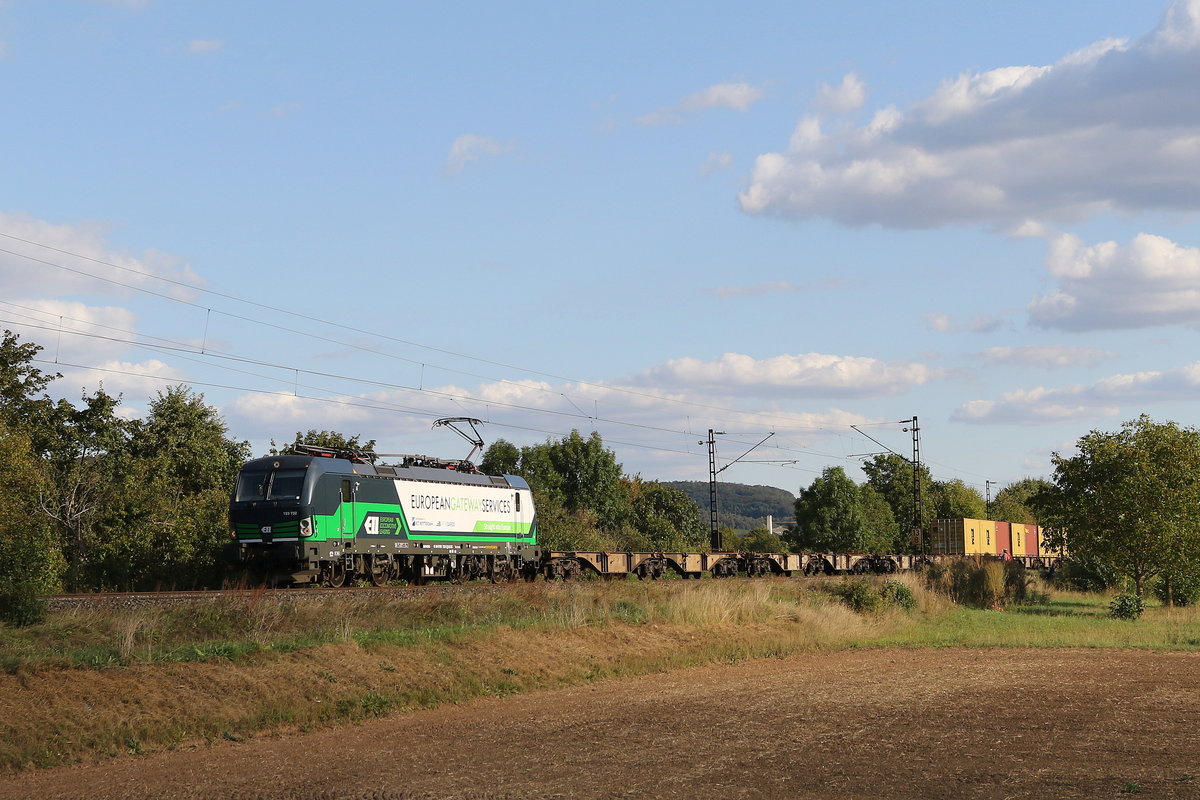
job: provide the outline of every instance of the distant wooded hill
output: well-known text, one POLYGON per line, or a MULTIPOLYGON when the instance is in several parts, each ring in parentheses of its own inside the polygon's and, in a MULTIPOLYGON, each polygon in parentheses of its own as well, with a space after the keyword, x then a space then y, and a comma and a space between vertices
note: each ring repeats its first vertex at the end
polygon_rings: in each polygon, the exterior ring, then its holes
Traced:
MULTIPOLYGON (((764 527, 766 515, 773 515, 775 525, 795 525, 795 496, 789 492, 775 487, 719 482, 717 486, 721 525, 739 530, 746 531, 764 527)), ((675 481, 663 483, 687 494, 700 509, 702 522, 707 524, 709 512, 709 483, 700 481, 675 481)))

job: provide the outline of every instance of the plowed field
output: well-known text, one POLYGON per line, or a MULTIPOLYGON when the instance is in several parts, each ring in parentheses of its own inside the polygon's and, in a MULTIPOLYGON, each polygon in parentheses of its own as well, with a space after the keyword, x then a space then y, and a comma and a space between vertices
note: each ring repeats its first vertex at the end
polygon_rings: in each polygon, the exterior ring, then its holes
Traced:
POLYGON ((699 668, 404 714, 345 728, 122 759, 96 766, 30 772, 0 781, 0 798, 401 798, 658 797, 933 798, 1200 798, 1200 654, 1085 650, 876 650, 819 653, 699 668))

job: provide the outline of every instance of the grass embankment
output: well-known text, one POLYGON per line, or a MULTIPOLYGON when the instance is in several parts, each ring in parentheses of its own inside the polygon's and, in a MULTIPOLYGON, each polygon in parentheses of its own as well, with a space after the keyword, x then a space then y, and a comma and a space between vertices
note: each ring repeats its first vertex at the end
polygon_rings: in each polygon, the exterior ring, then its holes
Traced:
POLYGON ((209 601, 188 606, 117 611, 60 611, 33 628, 0 630, 0 770, 42 766, 324 726, 403 710, 716 662, 782 656, 805 650, 885 646, 1120 647, 1200 649, 1197 611, 1151 608, 1142 620, 1131 623, 1105 619, 1106 598, 1054 593, 1049 604, 1003 612, 960 609, 907 579, 917 601, 916 609, 855 613, 810 581, 521 584, 493 593, 447 596, 434 593, 390 597, 378 594, 307 598, 301 592, 209 601))

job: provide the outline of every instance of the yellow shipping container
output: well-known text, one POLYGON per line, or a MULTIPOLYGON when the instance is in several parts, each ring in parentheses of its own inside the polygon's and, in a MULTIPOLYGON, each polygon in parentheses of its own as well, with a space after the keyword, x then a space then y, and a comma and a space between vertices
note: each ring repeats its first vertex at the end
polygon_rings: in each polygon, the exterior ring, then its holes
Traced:
POLYGON ((939 554, 993 555, 997 553, 997 543, 995 525, 994 521, 959 518, 957 519, 939 519, 935 521, 932 540, 933 552, 939 554))
POLYGON ((1052 558, 1064 555, 1064 553, 1058 551, 1047 547, 1045 541, 1045 528, 1037 527, 1038 541, 1038 555, 1044 558, 1052 558))

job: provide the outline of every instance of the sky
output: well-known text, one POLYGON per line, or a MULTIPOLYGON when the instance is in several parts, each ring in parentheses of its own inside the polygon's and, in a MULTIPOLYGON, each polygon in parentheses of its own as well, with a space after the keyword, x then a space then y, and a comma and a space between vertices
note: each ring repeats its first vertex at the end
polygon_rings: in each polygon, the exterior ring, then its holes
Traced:
POLYGON ((981 4, 947 0, 808 2, 231 3, 226 0, 5 0, 0 3, 0 326, 42 347, 36 367, 62 375, 49 390, 74 402, 99 388, 122 397, 121 414, 138 418, 158 392, 179 382, 193 387, 258 454, 311 428, 376 439, 378 452, 465 457, 471 446, 432 421, 454 415, 481 418, 483 439, 526 445, 596 430, 629 474, 649 480, 708 480, 708 430, 715 430, 720 479, 797 491, 834 465, 861 482, 861 460, 888 450, 912 457, 915 416, 922 460, 939 480, 959 479, 985 493, 1027 476, 1050 477, 1053 452, 1069 455, 1078 437, 1142 415, 1196 426, 1200 383, 1200 0, 1067 0, 981 4))

